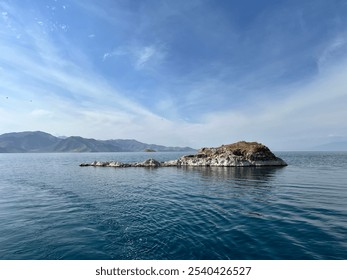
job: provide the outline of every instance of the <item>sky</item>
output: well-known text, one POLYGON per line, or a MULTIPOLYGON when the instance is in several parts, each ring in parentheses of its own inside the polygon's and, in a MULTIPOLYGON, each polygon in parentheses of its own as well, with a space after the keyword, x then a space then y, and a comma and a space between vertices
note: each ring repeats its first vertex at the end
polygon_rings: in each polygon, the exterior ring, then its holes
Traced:
POLYGON ((123 0, 7 0, 0 0, 0 133, 27 131, 44 131, 57 136, 79 136, 97 139, 135 139, 142 142, 173 146, 188 146, 196 148, 226 144, 242 140, 260 142, 276 150, 300 150, 331 142, 347 141, 347 0, 262 0, 189 0, 145 0, 141 1, 123 0))

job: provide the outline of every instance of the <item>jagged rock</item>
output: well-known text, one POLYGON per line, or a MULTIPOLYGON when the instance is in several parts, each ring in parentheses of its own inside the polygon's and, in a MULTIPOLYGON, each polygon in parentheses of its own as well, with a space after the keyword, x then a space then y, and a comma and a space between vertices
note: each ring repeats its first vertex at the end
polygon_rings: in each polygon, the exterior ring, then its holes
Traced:
POLYGON ((128 163, 114 162, 116 161, 108 162, 103 162, 95 161, 89 164, 87 163, 81 163, 80 166, 91 166, 114 167, 159 167, 182 166, 206 166, 204 167, 212 166, 231 167, 254 166, 286 166, 287 164, 281 159, 277 157, 271 152, 269 148, 262 144, 255 142, 248 142, 243 141, 223 146, 216 148, 203 148, 199 150, 197 154, 183 156, 176 160, 172 160, 164 162, 159 162, 153 159, 149 159, 142 162, 128 163))
POLYGON ((277 157, 271 152, 269 148, 262 144, 255 142, 248 142, 242 141, 232 144, 226 145, 216 148, 203 148, 199 150, 197 154, 184 156, 178 160, 178 165, 197 166, 286 166, 287 164, 281 159, 277 157))
POLYGON ((111 167, 123 167, 124 163, 119 162, 115 161, 110 161, 112 162, 109 162, 108 166, 111 167))
POLYGON ((178 161, 179 160, 171 160, 169 161, 161 162, 161 165, 160 166, 164 167, 179 166, 178 161))
POLYGON ((161 166, 161 163, 153 159, 148 159, 142 162, 128 163, 117 162, 119 161, 103 162, 95 161, 91 163, 81 163, 80 166, 82 167, 86 166, 105 167, 157 167, 161 166))
POLYGON ((137 167, 158 167, 162 164, 161 163, 153 159, 148 159, 143 162, 139 163, 135 163, 134 166, 137 167))

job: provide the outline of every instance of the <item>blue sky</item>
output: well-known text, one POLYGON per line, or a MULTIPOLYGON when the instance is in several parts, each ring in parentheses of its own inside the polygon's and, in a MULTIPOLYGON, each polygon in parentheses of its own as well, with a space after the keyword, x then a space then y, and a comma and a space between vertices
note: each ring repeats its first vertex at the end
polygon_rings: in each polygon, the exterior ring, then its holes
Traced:
POLYGON ((0 133, 16 131, 41 130, 57 135, 69 136, 74 135, 99 139, 136 139, 142 142, 195 147, 216 146, 241 140, 258 141, 278 150, 303 149, 330 142, 347 140, 347 2, 342 0, 272 1, 265 0, 223 1, 208 0, 174 1, 146 0, 142 1, 120 0, 79 1, 47 0, 22 0, 0 1, 0 133))

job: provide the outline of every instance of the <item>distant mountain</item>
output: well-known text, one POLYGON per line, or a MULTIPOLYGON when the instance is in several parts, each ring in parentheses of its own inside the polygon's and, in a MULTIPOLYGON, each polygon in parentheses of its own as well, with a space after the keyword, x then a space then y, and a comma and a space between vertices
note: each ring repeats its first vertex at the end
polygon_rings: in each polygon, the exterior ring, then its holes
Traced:
POLYGON ((16 153, 25 152, 48 152, 53 151, 54 147, 59 141, 59 139, 47 133, 38 131, 36 132, 28 132, 8 133, 0 135, 0 152, 16 153))
POLYGON ((139 152, 144 151, 147 149, 158 151, 177 152, 191 152, 196 150, 189 147, 168 147, 160 145, 143 143, 132 139, 101 140, 89 139, 77 136, 65 137, 63 138, 54 136, 44 132, 37 131, 33 132, 22 132, 8 133, 0 135, 0 153, 18 153, 37 152, 37 153, 44 152, 139 152))
POLYGON ((111 140, 101 141, 111 145, 119 147, 122 147, 123 151, 143 151, 147 149, 158 151, 176 152, 183 151, 195 151, 195 150, 189 147, 168 147, 160 145, 152 144, 147 144, 131 139, 133 140, 125 140, 120 139, 116 140, 111 140))
POLYGON ((344 141, 340 142, 333 142, 317 146, 313 148, 313 150, 326 151, 347 151, 347 141, 344 141))
POLYGON ((88 139, 76 136, 71 136, 73 137, 68 137, 64 139, 61 139, 58 143, 54 148, 54 152, 118 152, 122 151, 122 148, 120 147, 108 144, 103 141, 92 139, 88 139))

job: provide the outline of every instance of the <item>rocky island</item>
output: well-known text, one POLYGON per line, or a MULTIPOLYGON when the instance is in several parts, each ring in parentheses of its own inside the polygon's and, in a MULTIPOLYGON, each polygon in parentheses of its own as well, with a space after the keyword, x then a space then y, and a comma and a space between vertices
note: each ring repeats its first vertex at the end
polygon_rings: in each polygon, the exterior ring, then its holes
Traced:
POLYGON ((124 163, 115 161, 105 162, 95 161, 91 163, 81 163, 80 166, 121 167, 167 167, 174 166, 178 167, 185 166, 198 166, 207 167, 211 166, 230 167, 242 167, 275 166, 287 166, 286 162, 274 155, 269 148, 262 144, 255 142, 248 142, 243 141, 232 144, 224 145, 216 148, 201 148, 196 154, 183 156, 176 160, 164 161, 166 162, 160 162, 154 159, 149 159, 142 162, 124 163))

